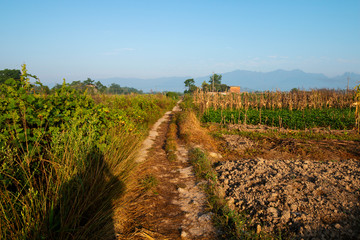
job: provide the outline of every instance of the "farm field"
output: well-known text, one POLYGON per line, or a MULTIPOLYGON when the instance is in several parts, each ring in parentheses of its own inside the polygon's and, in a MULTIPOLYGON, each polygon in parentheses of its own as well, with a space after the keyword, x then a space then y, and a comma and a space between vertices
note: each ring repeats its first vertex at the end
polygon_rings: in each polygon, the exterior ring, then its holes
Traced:
POLYGON ((177 94, 150 94, 108 95, 75 89, 65 83, 51 92, 45 91, 41 83, 31 84, 32 75, 28 74, 24 65, 20 79, 11 79, 0 85, 0 153, 1 167, 0 174, 1 238, 8 239, 179 239, 294 239, 325 238, 348 239, 360 236, 360 181, 360 150, 358 92, 333 90, 223 94, 196 92, 187 95, 178 103, 177 94))
POLYGON ((360 222, 360 137, 357 129, 356 110, 353 106, 354 93, 337 92, 328 90, 314 91, 308 92, 281 92, 234 95, 211 95, 200 92, 194 95, 194 106, 205 127, 217 142, 219 151, 223 157, 220 161, 216 161, 213 166, 217 176, 220 190, 228 202, 228 206, 236 212, 247 219, 246 229, 250 232, 256 232, 261 238, 301 239, 320 238, 343 239, 351 239, 359 236, 360 222), (292 99, 299 99, 295 103, 292 99))
POLYGON ((332 1, 220 1, 163 1, 0 1, 2 34, 0 41, 0 240, 256 240, 360 240, 360 23, 359 18, 360 0, 332 1))
MULTIPOLYGON (((294 135, 285 130, 280 131, 262 126, 249 126, 229 125, 220 130, 212 132, 220 142, 223 156, 227 160, 215 164, 220 184, 232 208, 247 212, 253 227, 261 226, 264 231, 271 232, 276 235, 279 231, 283 233, 283 237, 289 238, 295 236, 306 238, 325 236, 344 239, 351 238, 360 234, 357 230, 359 226, 360 167, 359 160, 360 144, 358 134, 352 133, 337 132, 332 134, 327 130, 314 133, 298 132, 294 135)), ((215 125, 209 128, 215 129, 215 125)))

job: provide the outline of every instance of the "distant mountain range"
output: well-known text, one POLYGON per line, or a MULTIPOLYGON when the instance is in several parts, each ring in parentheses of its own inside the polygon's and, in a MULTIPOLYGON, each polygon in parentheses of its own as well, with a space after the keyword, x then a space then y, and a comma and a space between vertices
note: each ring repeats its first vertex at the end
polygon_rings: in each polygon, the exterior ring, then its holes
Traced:
POLYGON ((155 92, 172 91, 183 92, 185 89, 184 81, 190 77, 172 77, 154 78, 150 79, 130 78, 119 78, 113 77, 115 78, 100 79, 96 79, 96 81, 100 81, 103 85, 109 86, 113 83, 119 84, 122 87, 132 87, 141 90, 145 92, 151 92, 151 91, 155 92))
MULTIPOLYGON (((291 90, 293 88, 307 89, 318 88, 325 88, 346 89, 347 85, 347 78, 350 77, 349 86, 351 88, 360 83, 360 74, 352 73, 345 73, 342 75, 330 78, 322 74, 310 73, 306 73, 300 70, 294 70, 290 71, 282 70, 278 70, 270 72, 260 72, 240 70, 230 72, 222 73, 222 83, 232 86, 240 86, 242 90, 247 91, 262 90, 275 90, 277 89, 285 91, 291 90)), ((190 77, 166 77, 162 78, 145 79, 133 78, 118 78, 96 79, 108 86, 112 83, 116 83, 123 87, 125 86, 139 89, 145 92, 156 91, 176 91, 181 92, 185 90, 184 81, 190 77)), ((210 75, 202 77, 194 78, 197 86, 201 86, 203 81, 209 82, 210 75)))

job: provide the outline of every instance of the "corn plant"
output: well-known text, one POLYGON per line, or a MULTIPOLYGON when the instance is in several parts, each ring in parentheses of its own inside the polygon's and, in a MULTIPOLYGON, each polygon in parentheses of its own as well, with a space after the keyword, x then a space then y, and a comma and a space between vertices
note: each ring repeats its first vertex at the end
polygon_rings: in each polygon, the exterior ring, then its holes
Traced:
POLYGON ((356 92, 355 93, 355 100, 354 98, 355 102, 353 104, 356 108, 355 112, 356 122, 357 131, 360 133, 360 85, 359 85, 355 87, 356 92))

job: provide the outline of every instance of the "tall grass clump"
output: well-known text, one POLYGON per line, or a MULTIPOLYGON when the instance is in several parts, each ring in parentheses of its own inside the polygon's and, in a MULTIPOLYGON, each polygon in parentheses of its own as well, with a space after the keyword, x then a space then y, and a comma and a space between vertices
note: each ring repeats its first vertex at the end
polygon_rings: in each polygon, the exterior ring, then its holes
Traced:
POLYGON ((179 134, 182 139, 184 139, 187 144, 192 147, 200 144, 201 145, 205 147, 205 148, 213 151, 216 149, 216 145, 211 137, 207 131, 200 126, 200 122, 197 117, 195 113, 189 109, 184 110, 176 119, 179 130, 179 134))
POLYGON ((51 157, 55 160, 58 183, 57 188, 58 197, 56 196, 53 202, 55 207, 50 207, 50 214, 47 214, 47 219, 45 233, 53 239, 110 239, 115 237, 113 218, 114 216, 114 210, 113 201, 120 198, 126 192, 127 179, 128 175, 135 165, 134 160, 134 155, 139 144, 141 138, 119 129, 111 129, 109 133, 109 139, 106 145, 96 144, 90 124, 82 131, 75 127, 66 133, 60 133, 54 140, 54 145, 51 149, 52 153, 51 157))
MULTIPOLYGON (((42 164, 47 164, 46 169, 34 169, 40 171, 41 178, 36 179, 31 168, 17 156, 10 160, 20 162, 19 173, 23 175, 26 181, 22 182, 18 181, 16 187, 16 191, 7 191, 3 188, 1 189, 2 223, 2 232, 4 239, 112 239, 115 235, 112 219, 113 215, 112 201, 121 196, 125 192, 126 179, 129 172, 134 166, 133 157, 140 140, 124 132, 121 138, 114 134, 107 146, 100 149, 95 138, 95 132, 91 124, 80 127, 75 124, 67 131, 54 134, 52 144, 47 150, 48 159, 41 159, 42 164)), ((39 159, 27 159, 31 161, 39 161, 39 159)))

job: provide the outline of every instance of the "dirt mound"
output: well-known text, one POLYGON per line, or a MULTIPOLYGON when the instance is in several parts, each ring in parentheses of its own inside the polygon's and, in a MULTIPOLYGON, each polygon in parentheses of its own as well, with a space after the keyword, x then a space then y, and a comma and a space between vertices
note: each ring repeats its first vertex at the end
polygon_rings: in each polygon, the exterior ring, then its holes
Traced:
POLYGON ((296 160, 266 160, 258 159, 219 162, 216 168, 220 182, 231 206, 241 211, 245 210, 249 215, 254 226, 261 225, 263 230, 276 233, 280 228, 291 237, 293 233, 296 238, 310 238, 355 239, 360 237, 360 161, 353 160, 334 162, 327 162, 296 160))
POLYGON ((225 140, 228 146, 231 150, 239 151, 253 146, 254 144, 254 142, 245 137, 243 137, 236 135, 223 135, 223 137, 225 140))

